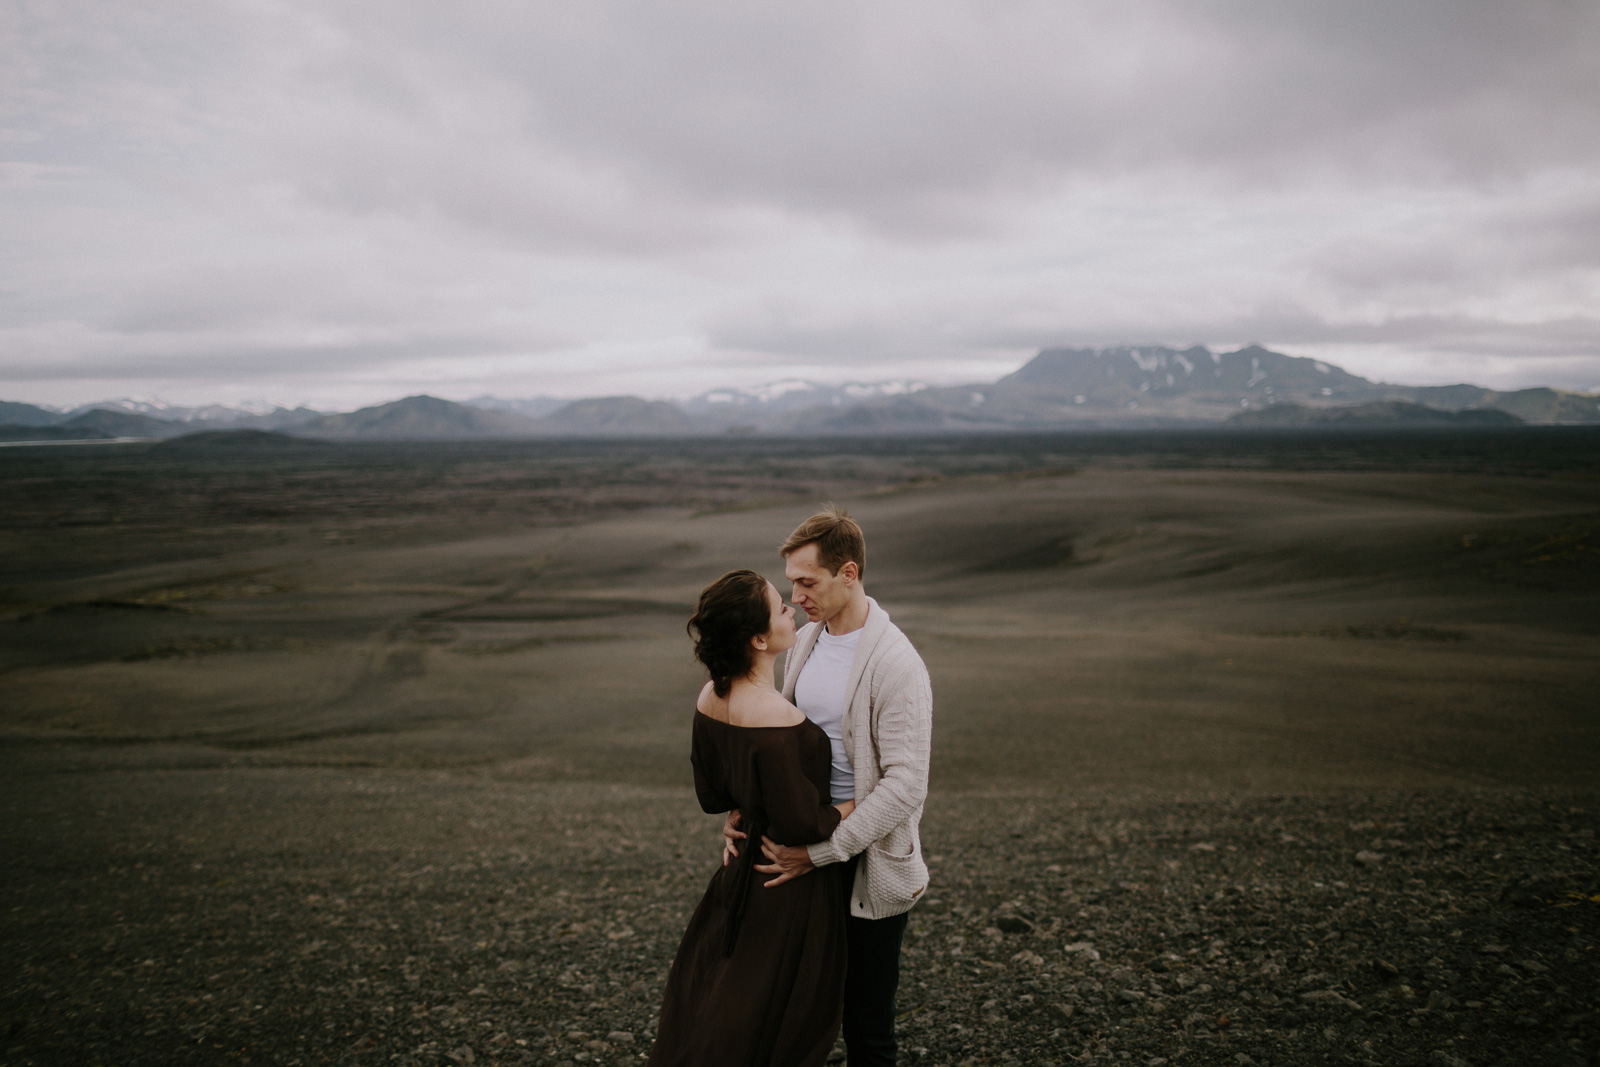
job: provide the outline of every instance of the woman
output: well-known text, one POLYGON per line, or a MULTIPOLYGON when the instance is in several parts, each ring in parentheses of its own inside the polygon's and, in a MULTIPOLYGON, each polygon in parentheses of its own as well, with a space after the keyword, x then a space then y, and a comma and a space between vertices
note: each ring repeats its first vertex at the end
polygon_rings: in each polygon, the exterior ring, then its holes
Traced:
MULTIPOLYGON (((740 856, 717 871, 690 921, 669 975, 650 1067, 818 1067, 824 1063, 838 1031, 843 1003, 846 902, 840 864, 822 867, 806 876, 769 887, 751 870, 761 850, 747 845, 740 856)), ((760 841, 762 833, 786 843, 805 844, 826 839, 855 804, 829 804, 830 742, 824 731, 778 693, 773 682, 775 658, 796 641, 793 610, 761 575, 746 570, 729 573, 705 589, 689 626, 696 637, 695 653, 712 678, 699 695, 693 728, 692 761, 698 798, 708 814, 740 809, 749 841, 760 841)))

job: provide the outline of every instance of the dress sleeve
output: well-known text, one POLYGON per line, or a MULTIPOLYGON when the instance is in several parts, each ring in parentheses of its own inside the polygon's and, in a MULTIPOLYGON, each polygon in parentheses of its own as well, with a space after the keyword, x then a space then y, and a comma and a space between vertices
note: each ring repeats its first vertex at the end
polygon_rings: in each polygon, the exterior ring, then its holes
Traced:
POLYGON ((712 814, 725 813, 737 806, 727 787, 727 776, 718 753, 714 751, 697 723, 693 733, 691 756, 696 792, 703 811, 712 814))
POLYGON ((785 731, 758 750, 757 763, 761 790, 768 821, 767 834, 780 844, 799 846, 828 839, 841 820, 840 813, 803 773, 797 734, 793 731, 785 731))

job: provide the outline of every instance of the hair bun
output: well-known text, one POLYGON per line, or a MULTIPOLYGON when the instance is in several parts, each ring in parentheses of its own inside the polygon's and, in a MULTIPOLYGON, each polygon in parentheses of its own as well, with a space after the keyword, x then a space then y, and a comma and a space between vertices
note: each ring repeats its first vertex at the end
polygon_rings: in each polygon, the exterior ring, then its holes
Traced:
POLYGON ((694 641, 694 654, 709 672, 715 694, 726 698, 734 679, 749 674, 753 661, 752 638, 768 633, 772 617, 767 596, 768 581, 761 575, 750 570, 736 570, 723 575, 701 592, 696 611, 686 625, 694 641))

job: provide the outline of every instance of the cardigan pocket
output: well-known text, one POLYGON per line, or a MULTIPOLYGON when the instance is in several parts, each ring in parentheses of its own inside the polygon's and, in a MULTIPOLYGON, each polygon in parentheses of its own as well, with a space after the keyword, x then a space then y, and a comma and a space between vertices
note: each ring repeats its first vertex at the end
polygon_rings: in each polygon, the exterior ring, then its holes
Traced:
POLYGON ((908 910, 916 901, 928 884, 928 871, 914 842, 905 853, 879 844, 870 845, 862 855, 865 897, 881 915, 892 915, 908 910))

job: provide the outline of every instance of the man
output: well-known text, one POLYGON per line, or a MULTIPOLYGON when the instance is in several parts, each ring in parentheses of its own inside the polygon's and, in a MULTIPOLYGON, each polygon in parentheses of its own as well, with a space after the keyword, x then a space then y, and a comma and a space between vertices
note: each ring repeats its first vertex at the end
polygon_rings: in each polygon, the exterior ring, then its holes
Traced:
MULTIPOLYGON (((849 863, 848 965, 843 1025, 850 1067, 893 1065, 896 1058, 894 1022, 900 951, 908 913, 929 884, 917 834, 927 792, 933 699, 926 667, 910 642, 862 587, 866 549, 859 525, 831 503, 800 525, 780 547, 787 579, 793 583, 792 603, 806 612, 809 620, 786 659, 782 693, 827 732, 832 742, 832 802, 854 799, 857 807, 826 842, 793 848, 764 837, 761 846, 768 863, 754 869, 775 876, 765 884, 776 885, 830 863, 849 863)), ((730 851, 744 834, 736 830, 739 812, 732 812, 724 829, 730 851)))

